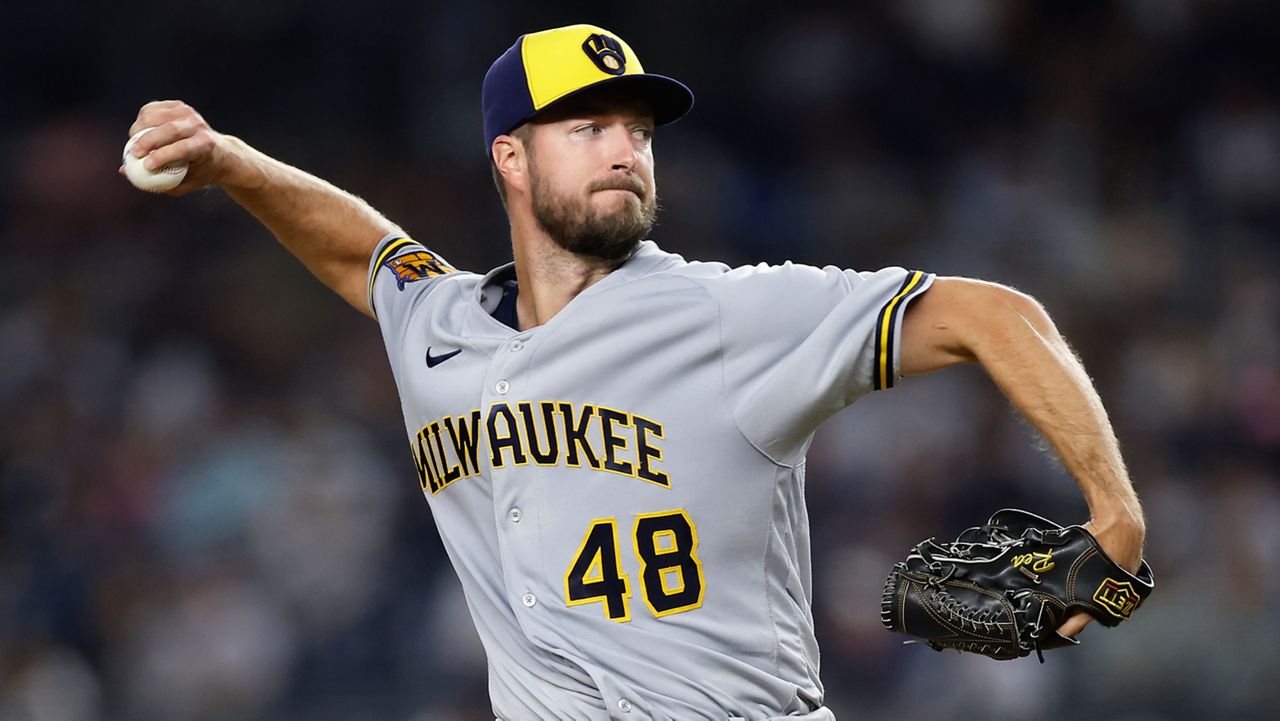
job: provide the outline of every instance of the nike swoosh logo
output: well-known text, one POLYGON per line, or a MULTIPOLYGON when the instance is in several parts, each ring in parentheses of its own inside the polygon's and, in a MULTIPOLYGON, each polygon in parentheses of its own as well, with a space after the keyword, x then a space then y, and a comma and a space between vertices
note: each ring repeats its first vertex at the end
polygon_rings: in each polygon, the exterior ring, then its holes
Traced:
POLYGON ((426 363, 428 368, 432 368, 441 363, 457 355, 461 352, 461 349, 457 349, 451 352, 434 356, 431 353, 431 349, 429 345, 426 355, 426 363))

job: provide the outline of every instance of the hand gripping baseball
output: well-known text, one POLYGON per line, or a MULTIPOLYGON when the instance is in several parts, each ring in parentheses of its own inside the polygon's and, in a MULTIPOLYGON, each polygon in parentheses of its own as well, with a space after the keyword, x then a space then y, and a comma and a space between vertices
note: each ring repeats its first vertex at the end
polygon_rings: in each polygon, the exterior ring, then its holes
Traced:
MULTIPOLYGON (((149 102, 141 108, 136 119, 129 129, 127 138, 145 129, 151 128, 132 145, 131 151, 134 156, 143 159, 144 168, 155 170, 173 162, 184 162, 189 165, 187 175, 179 185, 165 192, 170 195, 179 196, 209 185, 220 183, 232 169, 234 156, 231 139, 214 131, 197 111, 182 101, 166 100, 149 102)), ((125 173, 122 165, 119 172, 125 173)))
POLYGON ((905 561, 894 566, 887 579, 882 604, 882 620, 888 629, 918 637, 937 651, 949 648, 1006 660, 1026 656, 1034 650, 1043 662, 1043 651, 1079 643, 1058 631, 1065 618, 1080 610, 1107 626, 1115 626, 1129 617, 1155 587, 1150 569, 1144 561, 1133 575, 1109 558, 1087 527, 1079 526, 1064 527, 1023 510, 1005 509, 993 514, 985 525, 966 530, 955 541, 943 542, 928 539, 914 546, 905 561))

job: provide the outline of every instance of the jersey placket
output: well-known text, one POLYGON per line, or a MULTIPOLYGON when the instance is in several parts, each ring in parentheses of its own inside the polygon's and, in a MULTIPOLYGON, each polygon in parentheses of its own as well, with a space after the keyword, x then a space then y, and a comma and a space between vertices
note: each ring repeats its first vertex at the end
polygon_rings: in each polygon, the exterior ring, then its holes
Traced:
MULTIPOLYGON (((493 514, 508 601, 526 636, 531 638, 530 623, 536 628, 539 624, 534 620, 540 615, 539 602, 555 600, 543 597, 547 590, 536 587, 538 555, 536 488, 525 468, 530 462, 519 463, 513 452, 492 456, 491 475, 493 485, 493 514)), ((485 376, 483 401, 487 424, 492 419, 499 424, 492 409, 497 405, 506 405, 514 424, 508 431, 524 436, 517 403, 535 400, 530 393, 532 382, 528 369, 530 330, 510 338, 499 346, 485 376)))

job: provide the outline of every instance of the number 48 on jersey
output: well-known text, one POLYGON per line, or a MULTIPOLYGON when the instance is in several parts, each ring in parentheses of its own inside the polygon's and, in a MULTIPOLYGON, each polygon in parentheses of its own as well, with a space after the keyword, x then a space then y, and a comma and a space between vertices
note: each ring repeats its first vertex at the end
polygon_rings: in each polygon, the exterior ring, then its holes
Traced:
MULTIPOLYGON (((641 594, 651 613, 659 617, 696 609, 702 605, 704 586, 702 566, 696 555, 698 541, 696 527, 682 509, 636 516, 629 542, 640 563, 641 594)), ((571 606, 599 602, 603 604, 605 617, 616 622, 629 622, 631 590, 629 579, 621 567, 620 548, 616 518, 602 518, 592 522, 565 576, 566 603, 571 606)))

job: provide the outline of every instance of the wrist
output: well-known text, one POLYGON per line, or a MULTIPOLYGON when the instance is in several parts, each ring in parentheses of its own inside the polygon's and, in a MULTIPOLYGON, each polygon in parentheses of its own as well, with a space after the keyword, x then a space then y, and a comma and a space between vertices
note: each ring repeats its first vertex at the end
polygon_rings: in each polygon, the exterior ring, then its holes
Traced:
POLYGON ((1100 533, 1126 539, 1131 544, 1140 548, 1145 538, 1146 528, 1141 508, 1136 501, 1129 503, 1103 506, 1092 509, 1090 525, 1100 533))
POLYGON ((258 161, 259 153, 245 142, 235 136, 220 135, 215 151, 215 171, 213 183, 227 191, 251 191, 261 189, 265 184, 266 178, 258 161))

